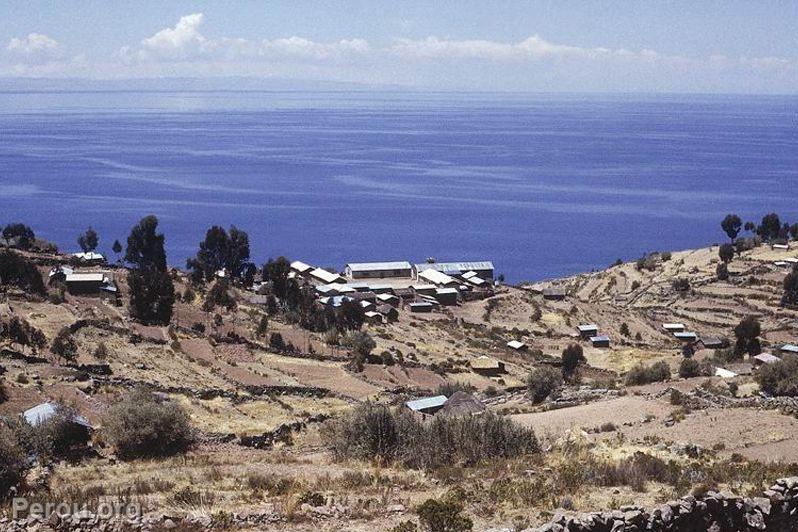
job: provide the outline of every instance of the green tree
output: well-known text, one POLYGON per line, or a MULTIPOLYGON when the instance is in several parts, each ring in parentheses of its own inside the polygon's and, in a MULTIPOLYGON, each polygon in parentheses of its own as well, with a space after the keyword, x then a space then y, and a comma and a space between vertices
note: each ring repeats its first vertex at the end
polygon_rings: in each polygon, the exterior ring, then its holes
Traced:
POLYGON ((187 261, 187 266, 191 271, 191 277, 195 282, 212 281, 217 271, 224 270, 231 276, 237 276, 250 253, 247 233, 232 226, 229 233, 219 226, 213 226, 207 230, 205 238, 200 244, 196 257, 187 261))
POLYGON ((716 270, 716 276, 719 281, 723 281, 728 280, 729 276, 728 266, 726 262, 722 262, 717 265, 716 270))
POLYGON ((94 251, 97 247, 99 243, 99 237, 96 231, 90 226, 89 226, 85 232, 78 237, 77 242, 82 251, 85 253, 94 251))
POLYGON ((540 402, 547 398, 550 394, 558 389, 563 385, 562 371, 558 371, 554 368, 545 366, 536 368, 529 373, 526 383, 528 393, 534 402, 540 402))
POLYGON ((356 331, 360 329, 365 319, 365 312, 358 302, 353 300, 347 300, 342 302, 342 303, 338 310, 336 318, 336 326, 341 332, 350 331, 356 331))
POLYGON ((164 248, 165 236, 157 231, 159 221, 153 214, 141 219, 132 229, 127 241, 125 260, 140 269, 151 269, 160 272, 166 272, 166 256, 164 248))
POLYGON ((790 237, 794 240, 798 240, 798 223, 794 223, 790 226, 789 231, 790 237))
POLYGON ((115 240, 112 247, 112 251, 114 252, 117 257, 117 261, 119 261, 119 256, 123 249, 121 244, 118 239, 116 240, 115 240))
POLYGON ((577 344, 570 344, 563 350, 561 358, 562 358, 562 374, 566 379, 571 377, 579 366, 586 361, 582 347, 577 344))
POLYGON ((130 270, 128 278, 130 296, 129 303, 130 313, 133 318, 145 324, 167 325, 171 319, 175 297, 174 285, 170 276, 167 272, 151 268, 130 270))
POLYGON ((778 214, 774 213, 771 213, 764 216, 760 225, 757 229, 757 232, 762 239, 769 242, 778 239, 782 229, 782 225, 778 214))
POLYGON ((21 290, 39 295, 45 295, 46 291, 41 274, 37 267, 30 261, 14 252, 9 250, 0 250, 0 286, 15 286, 21 290))
POLYGON ((742 222, 739 216, 735 214, 729 214, 721 221, 721 226, 724 231, 733 243, 735 238, 739 235, 740 230, 742 227, 742 222))
POLYGON ((14 223, 6 225, 2 232, 2 237, 9 241, 16 240, 16 246, 22 249, 29 249, 35 242, 35 232, 28 226, 21 223, 14 223))
POLYGON ((4 339, 11 344, 16 344, 22 347, 23 351, 26 346, 32 347, 36 351, 45 347, 47 342, 44 334, 41 330, 34 327, 26 320, 16 316, 14 316, 7 321, 0 323, 0 339, 4 339))
POLYGON ((725 243, 720 246, 718 251, 720 259, 725 263, 729 263, 733 259, 735 251, 734 246, 731 244, 725 243))
POLYGON ((203 310, 210 312, 216 307, 222 307, 229 310, 234 309, 237 305, 235 298, 231 295, 230 288, 230 283, 228 279, 223 278, 216 281, 208 292, 203 305, 203 310))
POLYGON ((758 337, 761 333, 761 325, 757 318, 753 316, 747 316, 741 320, 739 324, 735 327, 734 332, 736 339, 735 351, 738 356, 746 353, 752 357, 761 353, 761 345, 758 337))
POLYGON ((745 231, 750 232, 754 232, 756 228, 756 226, 753 222, 749 221, 747 222, 746 222, 744 227, 745 231))
POLYGON ((286 257, 281 256, 276 259, 270 259, 263 265, 262 272, 262 280, 271 284, 272 290, 275 296, 281 299, 285 299, 288 287, 288 276, 290 272, 290 262, 286 257))
POLYGON ((52 342, 51 347, 51 351, 60 358, 70 361, 74 361, 78 356, 77 345, 68 327, 63 327, 55 337, 52 342))
POLYGON ((791 272, 787 274, 783 282, 784 291, 781 302, 785 306, 794 306, 798 305, 798 265, 794 265, 791 272))

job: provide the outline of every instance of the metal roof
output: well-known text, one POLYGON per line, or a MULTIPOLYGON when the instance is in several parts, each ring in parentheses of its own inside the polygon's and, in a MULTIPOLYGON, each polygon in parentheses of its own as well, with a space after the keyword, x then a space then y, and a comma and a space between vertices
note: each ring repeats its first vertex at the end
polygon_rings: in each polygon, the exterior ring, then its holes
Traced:
POLYGON ((438 288, 440 289, 436 289, 436 294, 442 295, 447 294, 459 294, 458 290, 455 288, 438 288))
POLYGON ((304 273, 308 271, 313 269, 313 267, 308 264, 301 261, 294 261, 290 264, 290 268, 291 268, 301 273, 304 273))
MULTIPOLYGON (((35 427, 46 422, 57 413, 58 406, 53 403, 43 403, 24 411, 23 416, 27 423, 35 427)), ((91 426, 87 420, 80 415, 74 414, 72 417, 72 421, 86 427, 91 428, 91 426)))
POLYGON ((781 359, 771 354, 767 353, 763 353, 753 357, 754 359, 767 364, 779 362, 781 359))
POLYGON ((690 331, 684 331, 682 332, 675 332, 673 333, 676 338, 697 338, 697 333, 690 331))
POLYGON ((73 253, 72 255, 77 258, 81 260, 86 261, 105 260, 105 258, 102 254, 92 251, 87 252, 81 252, 73 253))
POLYGON ((781 351, 786 352, 794 353, 798 353, 798 345, 788 344, 785 345, 781 347, 781 351))
POLYGON ((599 336, 594 336, 590 338, 590 341, 594 343, 599 342, 606 342, 610 341, 610 340, 609 336, 603 335, 599 336))
POLYGON ((321 268, 316 268, 310 272, 310 275, 323 281, 329 284, 341 279, 340 275, 336 273, 332 273, 325 270, 321 268))
POLYGON ((463 272, 476 271, 495 270, 492 261, 466 261, 464 262, 445 262, 425 263, 415 264, 416 271, 422 271, 426 269, 432 269, 444 272, 456 272, 454 271, 463 272))
POLYGON ((72 282, 103 282, 105 279, 105 274, 101 273, 75 273, 67 274, 65 279, 67 283, 72 282))
POLYGON ((520 349, 526 346, 526 344, 517 340, 510 340, 506 345, 511 348, 514 349, 520 349))
POLYGON ((598 330, 598 326, 595 324, 586 324, 582 325, 578 325, 578 330, 584 332, 592 330, 598 330))
POLYGON ((392 261, 388 262, 379 262, 357 263, 351 263, 347 264, 347 268, 354 272, 355 271, 361 272, 370 271, 393 270, 403 270, 405 269, 410 270, 412 265, 407 261, 392 261))
POLYGON ((681 323, 663 323, 663 328, 667 330, 677 330, 677 329, 681 330, 685 328, 685 325, 681 323))
POLYGON ((715 376, 723 378, 732 378, 738 376, 736 375, 738 374, 724 368, 718 367, 717 367, 714 374, 715 376))
POLYGON ((414 411, 419 411, 432 408, 441 407, 447 402, 448 398, 444 395, 437 395, 439 396, 430 397, 406 402, 407 407, 414 411))
POLYGON ((458 282, 454 278, 440 271, 432 269, 428 269, 419 273, 418 277, 431 282, 437 285, 444 285, 458 282))

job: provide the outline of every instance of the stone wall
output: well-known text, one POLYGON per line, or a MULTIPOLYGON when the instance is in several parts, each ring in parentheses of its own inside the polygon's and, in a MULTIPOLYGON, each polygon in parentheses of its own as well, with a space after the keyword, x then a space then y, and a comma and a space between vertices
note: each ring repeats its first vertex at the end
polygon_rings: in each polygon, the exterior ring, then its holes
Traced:
POLYGON ((688 496, 678 500, 670 501, 656 508, 648 510, 634 506, 626 506, 616 511, 591 513, 568 517, 560 515, 551 522, 535 530, 539 532, 622 532, 645 531, 690 532, 708 531, 713 532, 770 531, 779 532, 798 531, 798 476, 779 480, 760 497, 747 498, 724 492, 717 493, 711 491, 699 497, 688 496))

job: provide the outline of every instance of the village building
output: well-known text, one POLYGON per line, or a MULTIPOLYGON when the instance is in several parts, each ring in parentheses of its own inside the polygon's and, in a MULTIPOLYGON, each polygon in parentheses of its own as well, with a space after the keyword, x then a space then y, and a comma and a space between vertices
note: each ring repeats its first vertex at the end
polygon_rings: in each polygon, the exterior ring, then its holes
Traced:
POLYGON ((490 286, 490 282, 480 277, 476 272, 470 271, 460 277, 465 280, 465 282, 477 288, 486 288, 490 286))
POLYGON ((681 341, 688 342, 694 342, 698 340, 698 336, 697 333, 690 331, 683 331, 679 332, 672 333, 674 337, 681 341))
POLYGON ((434 269, 428 269, 418 274, 417 280, 429 283, 438 287, 457 287, 460 283, 455 278, 434 269))
POLYGON ((411 286, 413 297, 422 295, 427 296, 434 296, 436 290, 436 286, 432 284, 415 284, 411 286))
POLYGON ((717 367, 715 369, 714 375, 721 378, 733 378, 738 376, 738 374, 725 368, 717 367))
POLYGON ((438 411, 438 415, 454 416, 473 415, 477 415, 486 411, 486 406, 471 394, 463 391, 457 391, 449 397, 442 408, 438 411))
POLYGON ((415 301, 417 302, 412 302, 407 305, 411 313, 428 313, 432 311, 435 305, 427 301, 415 301))
POLYGON ((790 248, 789 244, 773 244, 772 248, 775 250, 786 251, 790 249, 790 248))
POLYGON ((432 415, 438 412, 444 406, 448 399, 444 394, 436 396, 419 399, 406 402, 405 404, 411 411, 422 414, 428 415, 432 415))
POLYGON ((589 339, 593 347, 600 348, 606 348, 610 347, 610 340, 609 336, 603 335, 598 336, 593 336, 589 339))
POLYGON ((413 265, 413 275, 416 279, 423 272, 427 270, 432 269, 451 276, 461 276, 465 273, 471 272, 475 272, 478 276, 487 281, 492 281, 494 277, 494 267, 491 261, 469 261, 464 262, 431 262, 416 264, 413 265))
POLYGON ((729 347, 730 344, 728 338, 714 337, 702 337, 699 341, 705 349, 723 349, 729 347))
POLYGON ((470 361, 470 368, 476 373, 487 376, 493 376, 502 374, 506 372, 504 362, 495 359, 484 355, 470 361))
POLYGON ((389 294, 393 293, 394 289, 391 285, 387 284, 369 284, 369 290, 377 294, 389 294))
POLYGON ((560 301, 566 299, 567 294, 565 289, 559 288, 549 288, 543 290, 543 298, 547 300, 551 300, 560 301))
POLYGON ((103 255, 94 251, 89 251, 87 252, 83 252, 73 253, 72 257, 80 263, 86 265, 97 265, 105 263, 106 259, 103 255))
POLYGON ((780 358, 768 353, 762 353, 753 357, 753 362, 756 367, 759 367, 766 364, 773 364, 781 361, 780 358))
POLYGON ((73 295, 85 295, 100 294, 104 292, 110 294, 116 294, 117 290, 116 286, 111 275, 103 272, 72 272, 64 275, 64 282, 69 293, 73 295))
POLYGON ((395 295, 387 293, 377 293, 376 299, 378 303, 390 305, 396 307, 399 305, 399 298, 395 295))
POLYGON ((384 320, 384 316, 380 313, 375 311, 367 311, 364 315, 366 322, 372 324, 382 324, 384 320))
POLYGON ((781 352, 786 353, 798 354, 798 345, 788 344, 784 344, 780 349, 781 352))
POLYGON ((664 323, 662 326, 664 330, 670 333, 683 332, 686 328, 684 324, 680 323, 664 323))
POLYGON ((344 272, 346 276, 352 279, 385 278, 410 278, 412 274, 412 268, 409 262, 405 261, 396 261, 392 262, 350 263, 346 265, 344 272))
POLYGON ((365 311, 370 311, 374 309, 376 305, 372 302, 367 300, 363 300, 359 302, 360 307, 365 311))
POLYGON ((517 340, 512 340, 506 343, 507 347, 516 351, 522 351, 527 349, 527 344, 517 340))
POLYGON ((435 291, 435 298, 441 306, 452 306, 457 305, 458 301, 459 293, 456 288, 440 288, 435 291))
POLYGON ((385 321, 389 322, 393 322, 399 319, 399 313, 396 308, 392 306, 387 304, 379 305, 374 309, 385 317, 385 321))
POLYGON ((308 273, 309 278, 314 281, 318 282, 322 284, 331 284, 336 283, 345 284, 346 280, 339 274, 330 272, 321 268, 315 268, 308 273))
POLYGON ((290 265, 290 269, 295 275, 303 278, 307 278, 312 270, 314 270, 314 267, 301 261, 293 261, 290 265))
POLYGON ((581 338, 586 339, 598 335, 598 326, 595 324, 584 324, 577 326, 578 331, 581 338))

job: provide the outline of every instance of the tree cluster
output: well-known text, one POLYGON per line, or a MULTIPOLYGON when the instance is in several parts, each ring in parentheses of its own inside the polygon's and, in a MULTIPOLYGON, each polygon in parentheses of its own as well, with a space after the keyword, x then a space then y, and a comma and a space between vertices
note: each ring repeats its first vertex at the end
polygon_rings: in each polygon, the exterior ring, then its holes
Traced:
POLYGON ((5 226, 2 232, 3 238, 10 242, 13 242, 19 249, 28 249, 32 247, 35 242, 35 232, 28 226, 21 223, 12 223, 5 226))
POLYGON ((155 324, 164 325, 170 323, 175 299, 175 291, 171 277, 166 270, 166 256, 164 248, 164 235, 157 232, 158 219, 151 215, 144 218, 132 228, 127 241, 125 260, 134 266, 128 276, 130 313, 132 317, 145 324, 155 324))
POLYGON ((199 245, 199 249, 195 258, 187 260, 187 267, 190 271, 190 276, 194 282, 207 282, 212 280, 218 271, 223 270, 232 276, 237 276, 242 273, 242 268, 250 256, 249 238, 247 233, 233 226, 230 227, 229 233, 219 226, 213 226, 207 230, 205 238, 199 245))
POLYGON ((36 266, 30 261, 24 257, 10 250, 0 250, 0 286, 15 286, 21 290, 39 295, 45 295, 46 291, 41 274, 36 266))

